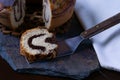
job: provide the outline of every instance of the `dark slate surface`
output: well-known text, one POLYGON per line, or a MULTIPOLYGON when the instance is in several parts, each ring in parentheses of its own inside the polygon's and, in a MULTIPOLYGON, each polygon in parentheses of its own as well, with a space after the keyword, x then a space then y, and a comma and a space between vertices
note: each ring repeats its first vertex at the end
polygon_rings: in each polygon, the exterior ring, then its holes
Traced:
MULTIPOLYGON (((48 61, 34 62, 36 63, 29 64, 24 57, 19 54, 19 38, 17 38, 13 36, 9 35, 5 35, 0 32, 0 54, 2 57, 2 58, 6 60, 13 70, 22 73, 28 73, 35 74, 46 75, 53 76, 68 77, 76 79, 81 79, 85 77, 89 76, 90 73, 98 69, 99 69, 99 63, 96 55, 95 52, 92 47, 91 42, 92 41, 87 40, 82 43, 77 50, 73 55, 60 58, 48 61)), ((57 35, 58 40, 61 40, 78 35, 82 30, 80 27, 80 25, 75 18, 76 17, 73 17, 69 24, 70 28, 71 27, 68 33, 65 33, 63 37, 63 35, 57 35)))

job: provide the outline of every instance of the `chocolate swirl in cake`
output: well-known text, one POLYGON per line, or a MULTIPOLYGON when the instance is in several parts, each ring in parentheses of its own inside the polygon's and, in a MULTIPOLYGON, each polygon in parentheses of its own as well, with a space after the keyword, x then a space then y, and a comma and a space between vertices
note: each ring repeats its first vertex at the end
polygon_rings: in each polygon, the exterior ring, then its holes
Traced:
POLYGON ((13 31, 17 29, 18 29, 18 26, 19 28, 24 21, 25 13, 25 1, 27 0, 8 0, 10 1, 6 0, 3 0, 3 3, 0 1, 2 3, 1 7, 3 5, 3 9, 1 9, 0 14, 0 23, 4 25, 5 25, 5 27, 13 31))
POLYGON ((46 29, 42 29, 38 27, 39 28, 36 28, 28 30, 22 34, 20 41, 20 54, 26 57, 30 62, 38 60, 50 59, 55 58, 57 54, 57 50, 58 46, 55 41, 55 37, 53 33, 51 33, 46 29))
MULTIPOLYGON (((35 35, 31 37, 28 39, 28 43, 29 47, 31 47, 33 49, 39 49, 43 51, 43 52, 47 49, 43 46, 39 46, 32 44, 33 39, 35 39, 35 38, 44 36, 46 34, 37 34, 39 35, 35 35)), ((53 37, 49 37, 45 39, 45 42, 48 43, 55 44, 54 37, 52 36, 53 37)))
POLYGON ((14 8, 13 6, 15 20, 17 22, 19 22, 23 16, 24 12, 23 13, 24 8, 23 10, 24 6, 22 3, 22 0, 16 0, 14 4, 14 8))
POLYGON ((44 34, 38 34, 40 35, 35 35, 29 38, 28 43, 29 47, 31 47, 33 49, 39 49, 43 51, 47 50, 46 49, 45 47, 41 46, 37 46, 33 44, 32 45, 32 40, 35 38, 40 37, 46 35, 44 34))
POLYGON ((29 32, 29 29, 28 31, 24 37, 23 40, 25 39, 24 43, 22 44, 25 44, 24 47, 28 48, 29 46, 30 50, 28 51, 32 52, 32 50, 34 54, 38 54, 39 53, 44 52, 48 54, 52 51, 50 50, 55 50, 53 49, 57 47, 58 46, 54 43, 56 43, 54 39, 55 39, 54 35, 53 34, 48 32, 47 29, 42 29, 36 28, 35 30, 33 29, 34 32, 29 32))

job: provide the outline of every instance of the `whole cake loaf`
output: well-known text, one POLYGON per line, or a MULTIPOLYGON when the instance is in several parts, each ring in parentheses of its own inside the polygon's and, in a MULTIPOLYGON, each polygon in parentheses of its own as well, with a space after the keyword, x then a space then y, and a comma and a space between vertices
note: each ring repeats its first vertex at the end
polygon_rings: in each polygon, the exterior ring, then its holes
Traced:
POLYGON ((31 29, 24 32, 21 37, 20 42, 20 54, 26 57, 29 62, 32 62, 41 60, 45 60, 55 58, 57 54, 57 50, 56 52, 58 45, 56 43, 54 34, 47 31, 49 30, 45 29, 44 29, 37 27, 38 28, 31 29))

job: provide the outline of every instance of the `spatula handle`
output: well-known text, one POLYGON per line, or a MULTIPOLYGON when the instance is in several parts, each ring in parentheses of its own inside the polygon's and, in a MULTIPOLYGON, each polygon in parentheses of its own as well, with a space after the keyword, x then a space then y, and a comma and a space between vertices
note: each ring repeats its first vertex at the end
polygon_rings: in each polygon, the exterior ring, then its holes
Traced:
POLYGON ((80 34, 83 38, 89 38, 107 29, 119 23, 120 23, 120 13, 119 13, 115 15, 114 16, 107 19, 93 27, 87 30, 86 30, 80 34))

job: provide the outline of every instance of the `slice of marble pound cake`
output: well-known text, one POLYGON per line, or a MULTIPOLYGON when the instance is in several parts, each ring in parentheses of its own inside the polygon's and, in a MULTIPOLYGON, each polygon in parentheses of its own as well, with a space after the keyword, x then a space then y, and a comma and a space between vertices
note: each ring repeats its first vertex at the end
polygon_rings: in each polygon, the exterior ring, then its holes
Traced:
POLYGON ((10 29, 14 30, 20 26, 24 21, 25 13, 25 0, 0 0, 1 7, 0 5, 1 8, 2 6, 2 9, 0 11, 0 23, 4 25, 10 29))
POLYGON ((26 57, 29 62, 32 62, 41 60, 45 60, 55 58, 57 54, 57 50, 58 46, 56 43, 54 34, 47 31, 49 30, 45 29, 42 29, 38 27, 39 28, 36 28, 28 30, 22 34, 20 41, 20 54, 26 57))

